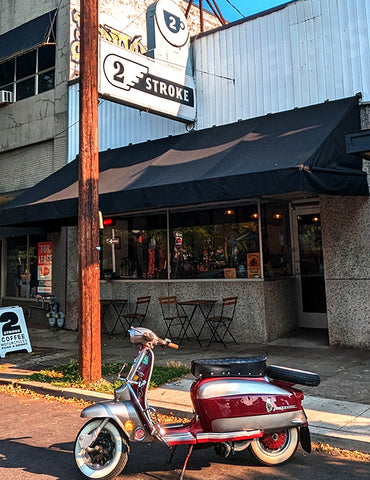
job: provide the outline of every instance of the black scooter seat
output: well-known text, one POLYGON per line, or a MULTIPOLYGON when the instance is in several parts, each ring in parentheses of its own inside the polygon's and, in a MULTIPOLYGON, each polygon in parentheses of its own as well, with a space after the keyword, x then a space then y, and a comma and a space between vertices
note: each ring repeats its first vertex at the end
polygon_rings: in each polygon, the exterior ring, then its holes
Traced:
POLYGON ((266 369, 266 364, 267 356, 263 355, 264 356, 244 357, 218 358, 219 359, 196 359, 191 362, 191 373, 197 378, 224 377, 261 377, 265 375, 266 369))

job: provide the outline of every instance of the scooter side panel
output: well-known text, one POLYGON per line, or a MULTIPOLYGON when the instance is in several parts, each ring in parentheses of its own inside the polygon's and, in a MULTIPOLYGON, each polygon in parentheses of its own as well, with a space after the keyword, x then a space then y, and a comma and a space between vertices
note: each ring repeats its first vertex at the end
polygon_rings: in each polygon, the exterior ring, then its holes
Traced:
MULTIPOLYGON (((127 436, 130 441, 135 441, 134 434, 135 429, 139 427, 146 431, 142 422, 131 402, 125 402, 107 401, 94 404, 84 409, 81 413, 81 417, 86 418, 106 418, 108 417, 114 419, 127 436), (130 420, 134 428, 128 428, 126 422, 130 420)), ((144 442, 153 440, 153 436, 147 435, 140 441, 144 442)))
POLYGON ((305 424, 307 420, 293 391, 270 383, 264 379, 222 378, 218 379, 208 379, 197 382, 192 387, 191 394, 195 409, 199 413, 203 428, 207 431, 214 431, 223 432, 244 429, 254 429, 259 428, 264 430, 268 429, 285 428, 305 424))
POLYGON ((216 419, 212 421, 212 432, 231 432, 237 430, 248 430, 259 429, 265 432, 271 431, 271 432, 304 425, 307 423, 307 418, 302 410, 291 412, 287 412, 270 415, 260 415, 239 417, 223 418, 216 419))

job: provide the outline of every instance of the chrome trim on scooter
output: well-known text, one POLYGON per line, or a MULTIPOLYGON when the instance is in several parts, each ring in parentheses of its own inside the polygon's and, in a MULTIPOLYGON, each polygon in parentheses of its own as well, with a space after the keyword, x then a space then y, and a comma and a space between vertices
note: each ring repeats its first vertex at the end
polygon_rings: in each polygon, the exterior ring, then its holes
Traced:
POLYGON ((227 441, 236 441, 257 438, 262 436, 262 431, 258 429, 259 430, 241 431, 236 431, 223 433, 217 432, 213 432, 197 433, 196 436, 197 443, 215 443, 227 441))
POLYGON ((253 380, 223 378, 218 380, 213 379, 209 382, 205 383, 200 386, 198 395, 200 399, 207 399, 216 397, 220 397, 236 395, 251 395, 255 394, 266 395, 286 395, 289 393, 282 388, 270 383, 261 382, 253 380))
POLYGON ((215 432, 231 432, 242 428, 246 430, 255 429, 260 429, 264 431, 273 431, 283 429, 291 428, 295 426, 304 425, 307 423, 307 418, 302 410, 290 412, 279 412, 275 414, 271 414, 250 416, 229 418, 220 418, 212 421, 212 430, 215 432))

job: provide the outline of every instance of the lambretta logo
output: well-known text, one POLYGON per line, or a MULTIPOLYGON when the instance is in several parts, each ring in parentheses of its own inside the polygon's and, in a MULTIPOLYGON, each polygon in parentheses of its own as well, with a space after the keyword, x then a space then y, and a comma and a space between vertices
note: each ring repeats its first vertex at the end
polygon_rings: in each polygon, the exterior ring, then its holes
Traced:
POLYGON ((132 89, 136 90, 192 107, 194 106, 194 94, 193 89, 168 80, 150 74, 148 66, 139 63, 114 54, 110 54, 105 57, 103 65, 104 74, 109 83, 115 87, 128 91, 132 89))
POLYGON ((269 413, 273 411, 283 411, 293 409, 295 408, 294 405, 286 405, 278 406, 274 405, 270 399, 269 398, 266 402, 266 411, 269 413))

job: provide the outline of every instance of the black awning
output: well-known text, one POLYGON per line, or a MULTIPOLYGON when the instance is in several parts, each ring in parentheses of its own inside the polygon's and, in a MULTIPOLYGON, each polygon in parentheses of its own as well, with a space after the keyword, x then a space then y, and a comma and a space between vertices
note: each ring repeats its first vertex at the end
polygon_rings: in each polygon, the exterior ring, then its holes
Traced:
MULTIPOLYGON (((367 177, 362 170, 362 160, 358 157, 346 154, 344 133, 360 127, 358 97, 341 100, 265 116, 158 140, 107 151, 100 153, 99 203, 103 214, 121 213, 180 206, 300 192, 335 195, 368 195, 367 177)), ((77 217, 78 175, 78 164, 75 160, 2 208, 0 212, 0 225, 6 225, 57 220, 67 222, 77 217)))
POLYGON ((0 62, 8 58, 35 48, 46 43, 55 43, 55 22, 57 10, 53 10, 10 31, 0 36, 0 62))

